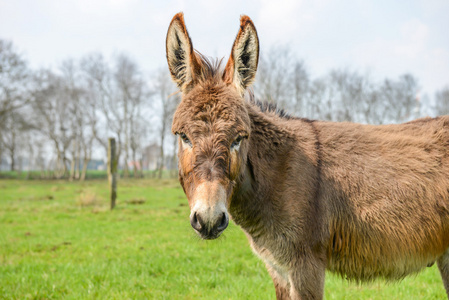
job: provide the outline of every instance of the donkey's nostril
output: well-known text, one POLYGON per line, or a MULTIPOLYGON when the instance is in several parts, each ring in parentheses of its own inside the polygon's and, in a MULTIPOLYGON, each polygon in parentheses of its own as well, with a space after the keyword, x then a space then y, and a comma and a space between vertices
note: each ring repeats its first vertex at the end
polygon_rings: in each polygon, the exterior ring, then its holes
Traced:
POLYGON ((220 223, 217 228, 217 230, 222 231, 227 228, 229 221, 227 216, 226 213, 223 213, 222 217, 220 221, 220 223))
POLYGON ((202 227, 201 220, 197 215, 196 211, 191 218, 191 225, 195 230, 200 231, 202 227))

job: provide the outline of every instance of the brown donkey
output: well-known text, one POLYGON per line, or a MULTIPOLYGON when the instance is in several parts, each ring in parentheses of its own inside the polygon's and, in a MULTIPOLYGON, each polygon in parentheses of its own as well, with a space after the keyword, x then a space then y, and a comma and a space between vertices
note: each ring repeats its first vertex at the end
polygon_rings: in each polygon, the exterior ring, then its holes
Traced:
POLYGON ((420 119, 406 124, 374 126, 349 123, 324 122, 291 117, 270 106, 258 103, 252 96, 245 100, 244 93, 254 80, 258 63, 259 45, 256 29, 248 16, 241 16, 239 31, 224 71, 194 50, 184 22, 183 13, 175 15, 168 30, 166 45, 168 65, 173 79, 180 88, 183 98, 174 116, 172 131, 179 136, 179 180, 187 196, 191 212, 190 221, 193 228, 204 239, 215 239, 226 229, 230 217, 244 230, 254 251, 265 263, 274 283, 277 299, 322 299, 326 269, 356 281, 369 281, 379 277, 389 280, 397 280, 437 262, 447 293, 449 285, 449 116, 420 119))

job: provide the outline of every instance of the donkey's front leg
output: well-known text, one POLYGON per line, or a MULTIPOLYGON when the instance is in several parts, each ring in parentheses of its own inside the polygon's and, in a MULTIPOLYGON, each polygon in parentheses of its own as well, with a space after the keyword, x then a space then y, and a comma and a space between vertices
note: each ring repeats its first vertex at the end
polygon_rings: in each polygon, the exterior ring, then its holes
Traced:
POLYGON ((298 258, 294 264, 292 269, 289 274, 290 292, 290 298, 296 300, 323 299, 326 263, 325 256, 317 254, 311 254, 298 258))
POLYGON ((269 273, 272 278, 275 289, 276 295, 276 299, 279 300, 290 300, 290 289, 288 281, 280 274, 268 263, 267 262, 266 266, 269 273))

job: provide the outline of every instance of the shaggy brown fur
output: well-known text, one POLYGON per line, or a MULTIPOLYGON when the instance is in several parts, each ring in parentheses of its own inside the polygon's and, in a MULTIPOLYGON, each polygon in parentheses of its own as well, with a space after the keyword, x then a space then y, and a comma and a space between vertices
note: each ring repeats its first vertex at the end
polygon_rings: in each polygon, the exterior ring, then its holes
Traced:
POLYGON ((192 225, 204 239, 217 238, 226 226, 228 213, 247 235, 255 253, 264 260, 275 285, 277 299, 319 299, 323 298, 324 278, 326 269, 356 281, 370 281, 380 276, 393 281, 416 272, 437 261, 446 290, 449 291, 449 116, 421 119, 404 124, 379 126, 315 121, 289 117, 270 107, 244 100, 242 93, 254 79, 258 58, 258 41, 254 25, 248 17, 242 17, 240 30, 232 49, 231 56, 223 73, 194 52, 181 13, 173 18, 167 37, 167 57, 172 75, 183 93, 183 99, 174 115, 173 132, 180 135, 179 148, 179 178, 190 203, 192 225))

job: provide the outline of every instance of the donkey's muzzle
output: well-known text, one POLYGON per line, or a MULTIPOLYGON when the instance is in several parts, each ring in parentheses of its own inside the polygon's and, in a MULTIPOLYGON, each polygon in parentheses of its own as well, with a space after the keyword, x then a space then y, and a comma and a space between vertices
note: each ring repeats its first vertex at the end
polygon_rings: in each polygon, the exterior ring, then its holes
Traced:
POLYGON ((229 223, 229 219, 226 205, 227 195, 226 190, 221 182, 217 181, 206 181, 199 184, 196 188, 194 194, 190 200, 191 204, 191 208, 190 221, 192 226, 202 239, 215 239, 219 237, 222 232, 226 229, 229 223))
POLYGON ((196 212, 191 215, 190 221, 191 225, 200 236, 204 239, 214 239, 218 238, 221 234, 227 227, 229 223, 229 218, 226 212, 223 212, 219 217, 214 220, 209 220, 203 216, 202 216, 196 212))

